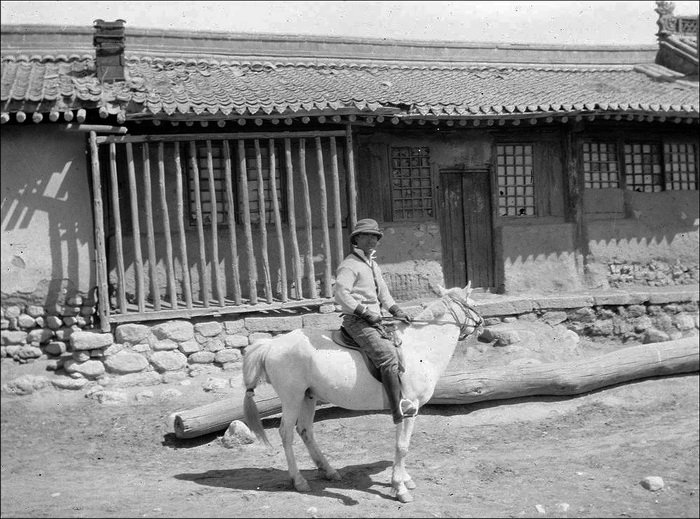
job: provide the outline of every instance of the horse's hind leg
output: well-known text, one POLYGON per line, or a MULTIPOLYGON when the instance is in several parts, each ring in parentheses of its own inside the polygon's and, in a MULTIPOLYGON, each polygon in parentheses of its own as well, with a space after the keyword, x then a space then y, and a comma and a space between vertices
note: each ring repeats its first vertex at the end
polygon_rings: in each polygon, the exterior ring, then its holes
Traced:
POLYGON ((415 421, 415 417, 406 417, 397 425, 396 432, 396 441, 394 465, 392 472, 392 487, 399 501, 405 503, 413 501, 413 497, 408 490, 415 488, 415 484, 405 469, 405 460, 409 447, 415 421))
POLYGON ((307 390, 306 392, 297 423, 297 431, 304 442, 312 459, 325 478, 331 480, 340 480, 341 478, 338 472, 332 468, 318 446, 315 440, 313 430, 313 423, 316 407, 316 399, 311 390, 307 390))
POLYGON ((282 408, 282 416, 279 430, 288 466, 288 471, 296 490, 300 492, 306 492, 311 490, 309 485, 305 478, 301 475, 296 462, 293 449, 294 431, 295 426, 298 420, 305 395, 300 398, 297 396, 292 399, 288 397, 284 398, 282 408))

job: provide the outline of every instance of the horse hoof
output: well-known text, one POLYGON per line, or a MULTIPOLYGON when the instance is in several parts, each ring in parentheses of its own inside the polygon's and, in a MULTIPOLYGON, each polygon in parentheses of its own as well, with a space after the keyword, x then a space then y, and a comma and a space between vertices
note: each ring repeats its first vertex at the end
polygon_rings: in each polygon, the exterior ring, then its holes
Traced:
POLYGON ((335 481, 339 481, 342 479, 340 475, 336 470, 331 470, 333 471, 323 472, 324 479, 335 481))
POLYGON ((412 479, 407 479, 409 480, 404 481, 404 483, 407 489, 412 490, 416 488, 416 484, 415 483, 412 479))
POLYGON ((294 487, 296 491, 301 492, 310 492, 311 490, 310 486, 306 480, 302 480, 298 482, 294 482, 294 487))
POLYGON ((413 497, 410 492, 406 492, 397 495, 397 500, 402 503, 408 503, 412 502, 414 498, 413 497))

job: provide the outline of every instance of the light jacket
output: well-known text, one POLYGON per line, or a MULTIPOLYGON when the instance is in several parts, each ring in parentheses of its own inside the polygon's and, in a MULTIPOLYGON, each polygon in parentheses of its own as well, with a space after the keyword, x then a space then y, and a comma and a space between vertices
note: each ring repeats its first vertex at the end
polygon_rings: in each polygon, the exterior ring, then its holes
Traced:
POLYGON ((369 259, 360 248, 354 248, 352 253, 345 258, 337 268, 334 295, 336 303, 341 306, 342 314, 352 314, 360 303, 372 312, 381 315, 381 306, 388 310, 395 304, 395 300, 391 295, 382 275, 380 267, 374 259, 374 251, 369 259))

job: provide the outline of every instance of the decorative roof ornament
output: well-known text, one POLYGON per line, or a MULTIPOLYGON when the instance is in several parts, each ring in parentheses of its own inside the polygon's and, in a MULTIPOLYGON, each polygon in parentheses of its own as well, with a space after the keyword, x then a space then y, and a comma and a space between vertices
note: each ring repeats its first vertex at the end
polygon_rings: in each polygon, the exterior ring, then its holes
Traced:
POLYGON ((659 32, 655 35, 659 38, 667 36, 674 31, 676 23, 675 17, 673 14, 675 8, 675 4, 671 1, 660 0, 656 1, 657 6, 654 11, 658 13, 659 18, 656 22, 659 28, 659 32))

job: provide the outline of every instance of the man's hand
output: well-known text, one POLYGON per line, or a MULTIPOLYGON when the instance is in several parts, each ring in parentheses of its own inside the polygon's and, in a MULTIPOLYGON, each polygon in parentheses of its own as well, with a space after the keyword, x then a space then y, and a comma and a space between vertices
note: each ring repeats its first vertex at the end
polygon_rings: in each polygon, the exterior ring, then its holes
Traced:
POLYGON ((373 326, 381 323, 382 321, 381 315, 375 313, 370 311, 362 305, 358 305, 354 311, 354 314, 362 318, 371 325, 373 326))
POLYGON ((390 313, 397 319, 409 323, 414 319, 406 313, 397 305, 394 305, 389 309, 390 313))

